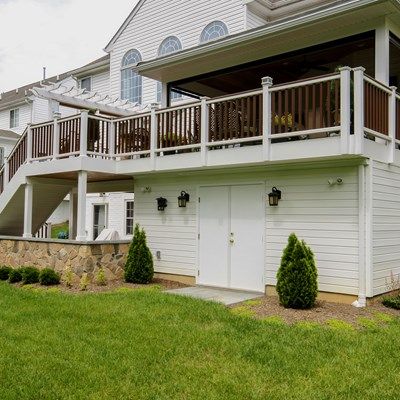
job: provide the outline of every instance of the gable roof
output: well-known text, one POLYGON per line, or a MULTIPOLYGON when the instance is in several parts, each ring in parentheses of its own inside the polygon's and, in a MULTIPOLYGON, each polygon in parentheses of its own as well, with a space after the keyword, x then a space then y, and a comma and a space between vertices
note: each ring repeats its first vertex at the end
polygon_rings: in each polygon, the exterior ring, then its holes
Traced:
POLYGON ((116 33, 109 42, 103 50, 109 53, 111 50, 113 45, 122 33, 139 11, 145 2, 147 0, 139 0, 136 5, 128 16, 123 23, 116 33))
POLYGON ((19 139, 20 137, 21 136, 13 131, 9 130, 0 129, 0 138, 15 139, 19 139))

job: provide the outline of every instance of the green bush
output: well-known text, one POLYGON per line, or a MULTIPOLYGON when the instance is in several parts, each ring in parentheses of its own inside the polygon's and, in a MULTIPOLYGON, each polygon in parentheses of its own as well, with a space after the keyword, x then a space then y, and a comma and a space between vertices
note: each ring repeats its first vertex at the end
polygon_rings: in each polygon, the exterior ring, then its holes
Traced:
POLYGON ((124 275, 126 283, 149 284, 153 279, 154 273, 153 260, 151 252, 146 243, 146 235, 143 229, 140 229, 138 223, 135 227, 134 236, 130 246, 124 275))
POLYGON ((49 286, 56 285, 60 284, 60 275, 52 269, 47 268, 40 271, 39 276, 39 281, 41 285, 45 286, 49 286))
POLYGON ((10 268, 12 267, 3 266, 1 267, 0 268, 0 279, 1 281, 5 281, 9 279, 9 274, 12 269, 10 268))
POLYGON ((395 309, 400 310, 400 296, 397 296, 393 297, 388 297, 384 298, 382 302, 384 306, 395 309))
POLYGON ((107 280, 104 269, 100 267, 96 275, 95 280, 97 285, 102 286, 107 286, 107 280))
POLYGON ((22 268, 21 269, 22 279, 22 283, 25 284, 34 284, 39 282, 39 275, 40 271, 37 268, 33 267, 24 267, 22 268))
POLYGON ((17 283, 22 281, 22 276, 21 269, 13 269, 9 272, 9 276, 8 281, 11 283, 17 283))
POLYGON ((286 308, 303 309, 307 309, 312 308, 315 304, 318 292, 317 273, 314 256, 310 248, 306 245, 304 241, 299 241, 295 234, 291 234, 288 240, 288 244, 283 253, 280 267, 277 274, 277 290, 281 304, 286 308))

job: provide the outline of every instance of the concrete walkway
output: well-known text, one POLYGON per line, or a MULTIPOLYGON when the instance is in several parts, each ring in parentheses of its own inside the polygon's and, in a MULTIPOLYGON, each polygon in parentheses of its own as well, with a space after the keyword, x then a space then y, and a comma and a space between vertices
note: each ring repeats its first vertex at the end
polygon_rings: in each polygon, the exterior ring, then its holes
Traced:
POLYGON ((189 287, 169 290, 165 292, 167 293, 202 299, 205 300, 218 302, 226 305, 230 305, 257 298, 263 297, 265 294, 258 293, 225 289, 214 288, 197 286, 198 287, 189 287))

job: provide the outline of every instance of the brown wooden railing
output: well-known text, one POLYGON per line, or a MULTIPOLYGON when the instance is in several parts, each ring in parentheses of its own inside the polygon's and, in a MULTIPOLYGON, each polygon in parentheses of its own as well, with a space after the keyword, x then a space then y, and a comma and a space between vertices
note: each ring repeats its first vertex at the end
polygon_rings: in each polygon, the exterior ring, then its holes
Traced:
POLYGON ((0 194, 4 191, 5 183, 5 168, 4 165, 0 172, 0 194))
POLYGON ((80 116, 63 119, 59 121, 59 155, 65 155, 80 152, 81 121, 80 116))
POLYGON ((151 119, 149 114, 142 115, 115 121, 115 132, 116 137, 115 144, 115 155, 128 154, 138 152, 145 152, 150 150, 151 119))
POLYGON ((8 158, 9 172, 9 179, 10 181, 20 167, 22 165, 26 162, 27 158, 27 130, 24 134, 20 139, 14 148, 14 149, 8 158))
POLYGON ((366 128, 384 135, 389 135, 389 106, 390 90, 385 88, 378 82, 374 83, 372 78, 366 77, 364 84, 364 123, 366 128))
POLYGON ((263 97, 261 92, 256 94, 242 95, 229 99, 218 101, 213 100, 209 105, 209 142, 215 142, 238 139, 243 139, 262 136, 263 127, 263 97))
POLYGON ((171 109, 161 110, 157 112, 157 148, 162 149, 175 147, 196 145, 200 143, 201 126, 201 105, 197 103, 190 105, 171 109))
POLYGON ((32 127, 31 131, 32 139, 32 158, 37 158, 48 157, 52 155, 53 151, 54 128, 54 124, 55 123, 51 122, 46 124, 35 127, 32 127))
POLYGON ((272 135, 277 134, 303 131, 318 130, 331 127, 340 126, 340 80, 336 74, 332 79, 307 84, 307 81, 300 84, 294 83, 290 85, 286 85, 281 88, 279 86, 271 89, 271 131, 272 135))
POLYGON ((110 125, 112 123, 108 120, 101 118, 90 116, 88 120, 87 146, 88 153, 89 152, 101 155, 108 155, 110 145, 109 142, 110 125))

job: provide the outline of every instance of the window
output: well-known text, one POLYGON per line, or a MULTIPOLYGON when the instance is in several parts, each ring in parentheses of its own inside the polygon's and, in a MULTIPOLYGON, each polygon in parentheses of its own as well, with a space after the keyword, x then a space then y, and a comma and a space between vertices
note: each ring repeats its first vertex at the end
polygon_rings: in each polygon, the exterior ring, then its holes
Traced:
POLYGON ((19 126, 19 109, 15 109, 10 111, 10 128, 15 128, 19 126))
POLYGON ((133 235, 134 231, 134 201, 127 201, 126 204, 126 235, 133 235))
POLYGON ((82 89, 86 89, 87 91, 91 91, 92 89, 92 79, 91 77, 87 77, 80 80, 80 88, 82 89))
POLYGON ((142 59, 139 51, 134 49, 127 52, 123 58, 122 62, 121 73, 121 99, 141 104, 142 102, 142 77, 133 69, 142 59))
MULTIPOLYGON (((182 49, 182 45, 179 39, 174 36, 170 36, 163 40, 163 41, 159 47, 158 56, 161 57, 178 51, 182 49)), ((157 102, 161 102, 162 94, 162 86, 161 82, 157 82, 157 102)), ((171 100, 181 99, 182 95, 178 93, 171 91, 171 100)))
POLYGON ((214 21, 205 27, 202 33, 200 38, 200 42, 203 43, 211 41, 216 40, 223 37, 228 35, 228 29, 226 25, 221 21, 214 21))

